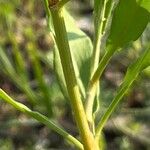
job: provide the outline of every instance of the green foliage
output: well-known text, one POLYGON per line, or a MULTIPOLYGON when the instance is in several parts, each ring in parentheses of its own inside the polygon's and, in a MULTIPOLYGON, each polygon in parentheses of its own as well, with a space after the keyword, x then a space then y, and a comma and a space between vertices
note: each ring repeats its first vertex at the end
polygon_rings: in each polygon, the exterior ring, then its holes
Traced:
POLYGON ((20 111, 26 114, 40 122, 44 124, 51 129, 55 131, 61 135, 69 141, 74 144, 80 149, 82 150, 83 148, 82 149, 82 144, 72 136, 57 125, 51 121, 45 116, 37 112, 33 111, 32 111, 26 106, 21 103, 18 102, 14 100, 10 97, 1 89, 0 90, 0 98, 6 101, 6 102, 10 104, 15 108, 20 111))
POLYGON ((150 12, 150 1, 146 0, 135 0, 137 1, 137 5, 138 4, 142 7, 146 9, 150 12))
POLYGON ((114 47, 119 48, 123 47, 123 46, 132 41, 134 41, 138 39, 141 34, 142 34, 148 23, 150 19, 150 15, 148 11, 147 11, 141 7, 136 3, 136 0, 120 0, 114 12, 111 28, 110 30, 110 34, 108 38, 108 42, 114 45, 114 47))
POLYGON ((90 82, 91 82, 91 87, 90 87, 93 94, 94 85, 98 81, 107 65, 113 55, 119 48, 123 48, 126 45, 136 40, 140 37, 147 25, 149 21, 150 17, 150 13, 146 10, 138 5, 137 4, 135 0, 129 0, 123 1, 125 0, 120 0, 117 6, 114 11, 114 12, 110 29, 110 32, 108 38, 107 37, 106 51, 104 55, 100 61, 99 65, 92 78, 90 82))
MULTIPOLYGON (((92 53, 92 45, 91 41, 88 36, 79 29, 76 26, 73 19, 68 13, 66 10, 64 13, 64 19, 65 17, 67 31, 69 43, 71 51, 73 62, 74 67, 79 86, 83 96, 85 97, 85 90, 88 84, 88 83, 90 76, 90 60, 92 53)), ((54 59, 54 64, 57 76, 62 89, 63 89, 65 96, 69 97, 68 96, 67 91, 65 91, 66 87, 66 85, 62 69, 62 67, 58 51, 58 50, 55 46, 54 59)))
POLYGON ((30 60, 35 81, 37 85, 35 91, 29 83, 30 79, 23 54, 19 49, 17 42, 13 33, 13 28, 10 26, 14 16, 10 14, 16 9, 10 4, 7 6, 3 1, 0 7, 0 16, 1 14, 6 25, 8 32, 8 38, 12 45, 12 61, 9 57, 7 51, 3 49, 3 44, 0 48, 0 71, 2 72, 13 81, 18 88, 25 94, 33 106, 40 104, 47 108, 46 113, 48 113, 50 117, 53 117, 53 110, 52 99, 57 99, 57 96, 64 97, 70 100, 76 123, 79 131, 82 144, 75 138, 68 133, 67 132, 45 116, 40 113, 33 111, 23 104, 15 101, 0 88, 0 98, 10 104, 15 108, 42 123, 62 136, 80 149, 93 150, 99 150, 98 146, 102 149, 102 147, 106 147, 102 131, 107 121, 115 110, 119 103, 129 90, 141 72, 145 69, 150 66, 150 47, 139 55, 139 56, 134 62, 130 64, 123 80, 109 106, 102 116, 96 127, 95 122, 95 118, 96 114, 95 111, 101 111, 100 107, 95 106, 99 101, 99 79, 107 66, 109 61, 117 50, 136 40, 141 36, 150 20, 150 2, 147 0, 119 0, 115 8, 113 0, 94 0, 94 35, 93 44, 89 37, 75 25, 75 21, 71 15, 63 7, 69 0, 63 0, 54 6, 50 7, 47 0, 44 0, 45 8, 47 16, 47 22, 49 31, 51 31, 53 40, 55 41, 54 46, 54 51, 50 51, 46 57, 43 52, 39 52, 38 47, 36 47, 36 38, 33 31, 30 27, 24 32, 25 36, 30 42, 28 42, 26 48, 27 56, 30 60), (57 83, 55 78, 49 86, 45 79, 45 75, 42 67, 41 60, 55 72, 58 80, 57 83), (112 18, 109 35, 106 35, 106 46, 103 47, 107 50, 100 60, 100 52, 103 42, 103 37, 105 34, 112 18), (58 84, 61 86, 62 94, 59 90, 58 84), (88 106, 84 110, 84 104, 88 106), (96 95, 97 97, 96 102, 94 102, 96 95))
POLYGON ((137 77, 144 69, 150 65, 150 46, 134 63, 129 66, 127 72, 121 85, 118 90, 116 95, 112 101, 110 105, 105 113, 102 118, 98 125, 97 130, 97 131, 98 137, 101 131, 104 126, 105 123, 110 116, 113 112, 116 107, 120 101, 129 89, 134 81, 135 81, 137 77))
POLYGON ((31 104, 35 104, 37 99, 35 95, 29 85, 27 80, 24 80, 24 77, 20 75, 19 77, 18 72, 16 72, 15 68, 12 64, 12 62, 8 57, 5 52, 1 47, 0 49, 0 68, 3 73, 4 71, 4 74, 8 76, 19 88, 21 90, 27 95, 28 99, 29 100, 31 104))

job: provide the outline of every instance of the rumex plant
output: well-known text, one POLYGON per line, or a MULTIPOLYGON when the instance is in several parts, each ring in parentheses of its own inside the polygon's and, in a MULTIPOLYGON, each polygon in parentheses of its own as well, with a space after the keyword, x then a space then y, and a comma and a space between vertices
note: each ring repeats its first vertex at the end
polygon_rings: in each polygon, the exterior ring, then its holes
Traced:
MULTIPOLYGON (((97 115, 97 110, 101 109, 99 106, 99 97, 100 93, 101 77, 110 60, 116 53, 121 52, 121 49, 128 44, 133 42, 140 37, 150 20, 150 2, 146 0, 120 0, 116 1, 110 0, 94 0, 94 11, 93 15, 94 21, 94 34, 93 43, 86 34, 76 27, 73 19, 65 8, 66 3, 70 0, 44 0, 44 4, 47 17, 47 24, 55 43, 54 47, 53 56, 54 66, 57 78, 63 93, 70 103, 80 136, 81 141, 75 138, 45 116, 37 112, 33 111, 24 105, 15 101, 0 88, 0 98, 9 103, 17 109, 44 124, 74 144, 78 149, 93 150, 102 150, 101 138, 102 131, 107 121, 129 89, 140 73, 150 65, 150 46, 148 45, 146 50, 132 63, 129 66, 123 80, 109 106, 100 119, 98 123, 94 122, 97 115), (106 40, 103 47, 102 44, 104 35, 106 40), (104 54, 100 56, 102 50, 104 54)), ((34 54, 32 60, 34 65, 39 67, 35 69, 35 73, 39 82, 42 87, 45 85, 43 82, 39 64, 36 60, 34 54)), ((44 91, 46 95, 48 89, 45 86, 44 91)), ((33 54, 32 47, 29 52, 33 54)))

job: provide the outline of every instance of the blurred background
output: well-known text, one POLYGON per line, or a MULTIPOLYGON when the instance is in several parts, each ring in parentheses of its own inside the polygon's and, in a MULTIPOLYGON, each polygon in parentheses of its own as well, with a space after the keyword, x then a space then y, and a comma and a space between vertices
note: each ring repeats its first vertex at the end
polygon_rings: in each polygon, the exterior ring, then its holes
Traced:
MULTIPOLYGON (((0 0, 0 87, 15 99, 21 102, 34 110, 41 112, 60 124, 69 132, 75 136, 79 136, 74 122, 69 104, 65 97, 63 96, 54 72, 52 54, 54 44, 47 28, 45 16, 44 5, 42 0, 0 0)), ((126 97, 117 110, 112 116, 105 127, 103 137, 103 145, 106 150, 150 150, 150 68, 143 71, 126 97)), ((0 150, 62 150, 64 149, 71 150, 75 149, 60 136, 41 124, 17 111, 9 105, 1 101, 0 102, 0 150)), ((99 117, 106 110, 123 78, 129 64, 140 55, 141 51, 145 49, 150 40, 150 23, 141 37, 141 38, 132 44, 126 46, 123 51, 114 56, 103 75, 101 83, 101 95, 99 117)), ((93 9, 91 0, 73 0, 67 6, 68 11, 72 14, 76 21, 77 26, 87 33, 92 39, 93 35, 92 13, 93 9)))

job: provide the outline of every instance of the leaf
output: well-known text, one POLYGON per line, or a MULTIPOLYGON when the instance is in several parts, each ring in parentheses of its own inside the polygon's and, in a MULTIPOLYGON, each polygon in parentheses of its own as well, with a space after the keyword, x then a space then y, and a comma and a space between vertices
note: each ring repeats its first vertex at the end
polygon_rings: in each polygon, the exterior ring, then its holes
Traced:
POLYGON ((150 45, 149 48, 136 60, 133 64, 129 66, 127 72, 121 85, 111 105, 114 104, 115 107, 121 99, 126 93, 131 86, 134 81, 135 81, 138 76, 143 70, 149 66, 150 66, 150 45))
POLYGON ((144 70, 144 74, 150 78, 150 67, 148 67, 144 70))
POLYGON ((126 93, 129 89, 138 76, 143 70, 149 66, 150 66, 150 45, 149 47, 135 62, 131 65, 129 67, 123 81, 116 94, 116 95, 112 101, 112 102, 109 106, 107 110, 103 116, 101 120, 98 124, 97 130, 97 134, 99 134, 104 126, 106 122, 115 109, 118 105, 118 104, 125 95, 126 93))
POLYGON ((110 34, 108 38, 108 43, 111 43, 116 46, 113 47, 121 48, 128 43, 137 40, 143 32, 147 25, 150 19, 150 15, 148 11, 141 7, 136 3, 136 0, 120 0, 114 12, 112 23, 110 31, 110 34))
POLYGON ((4 71, 6 74, 10 74, 11 76, 15 77, 15 70, 13 64, 12 66, 12 62, 8 59, 8 56, 7 56, 5 51, 0 47, 0 70, 4 71))
POLYGON ((101 60, 98 67, 93 76, 91 80, 91 83, 97 81, 101 76, 110 59, 113 55, 118 49, 123 47, 130 42, 132 42, 136 40, 140 37, 147 25, 149 21, 150 17, 150 13, 145 9, 139 6, 136 2, 136 0, 120 0, 114 11, 112 19, 112 22, 109 35, 107 39, 106 47, 106 51, 101 60))
MULTIPOLYGON (((83 96, 85 96, 85 88, 87 87, 90 76, 90 60, 92 53, 92 44, 90 38, 78 28, 77 27, 74 22, 73 18, 65 11, 64 14, 68 36, 69 43, 71 51, 72 59, 73 59, 73 63, 75 70, 75 71, 79 86, 83 96)), ((55 45, 54 60, 54 64, 58 79, 64 94, 68 97, 67 94, 66 86, 64 77, 61 63, 59 55, 58 50, 55 45)))
POLYGON ((45 116, 35 111, 33 111, 23 104, 18 102, 14 100, 8 95, 0 88, 0 99, 2 99, 11 105, 16 109, 26 114, 27 115, 31 116, 30 117, 35 119, 41 123, 45 125, 62 136, 66 139, 72 143, 81 150, 83 150, 83 147, 81 143, 75 138, 60 127, 48 118, 45 116))
POLYGON ((36 95, 35 95, 33 90, 31 89, 29 83, 28 85, 28 81, 24 81, 26 80, 22 79, 22 76, 16 72, 15 67, 6 54, 6 53, 0 46, 0 71, 4 72, 4 74, 8 76, 15 84, 17 86, 28 96, 28 100, 33 104, 35 104, 37 99, 36 95))
POLYGON ((142 7, 148 10, 150 14, 150 0, 135 0, 137 1, 137 5, 138 4, 142 7))
POLYGON ((123 85, 121 86, 127 86, 128 84, 133 82, 140 72, 141 72, 146 68, 149 66, 150 66, 150 48, 146 50, 140 58, 139 56, 139 59, 130 66, 127 71, 126 75, 124 79, 123 85))

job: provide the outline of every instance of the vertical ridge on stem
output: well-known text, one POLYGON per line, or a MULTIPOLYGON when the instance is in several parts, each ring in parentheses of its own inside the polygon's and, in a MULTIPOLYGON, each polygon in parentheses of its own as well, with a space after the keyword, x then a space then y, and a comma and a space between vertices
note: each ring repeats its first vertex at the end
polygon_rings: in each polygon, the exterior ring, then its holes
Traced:
POLYGON ((52 8, 51 11, 51 12, 53 23, 55 34, 55 38, 58 49, 60 56, 61 61, 64 75, 70 100, 71 105, 74 115, 80 134, 83 145, 85 150, 99 150, 98 146, 95 141, 92 132, 90 131, 88 123, 86 117, 83 105, 81 98, 81 96, 77 82, 77 80, 76 78, 73 64, 71 54, 69 45, 68 40, 66 28, 63 16, 63 9, 52 8))

